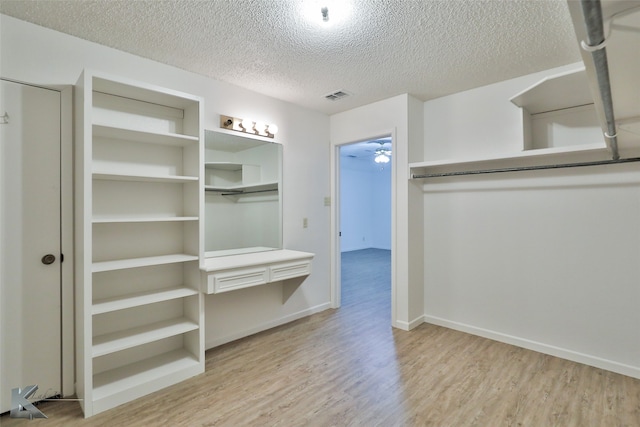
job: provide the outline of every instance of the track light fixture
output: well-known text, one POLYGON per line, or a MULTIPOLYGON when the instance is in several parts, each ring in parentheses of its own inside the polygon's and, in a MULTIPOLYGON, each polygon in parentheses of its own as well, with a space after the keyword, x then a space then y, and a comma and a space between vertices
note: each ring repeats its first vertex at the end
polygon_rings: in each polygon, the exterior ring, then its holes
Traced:
POLYGON ((274 124, 267 124, 264 122, 256 122, 250 119, 244 118, 246 119, 235 118, 230 116, 220 115, 220 127, 229 130, 272 138, 274 138, 278 130, 278 126, 274 124))

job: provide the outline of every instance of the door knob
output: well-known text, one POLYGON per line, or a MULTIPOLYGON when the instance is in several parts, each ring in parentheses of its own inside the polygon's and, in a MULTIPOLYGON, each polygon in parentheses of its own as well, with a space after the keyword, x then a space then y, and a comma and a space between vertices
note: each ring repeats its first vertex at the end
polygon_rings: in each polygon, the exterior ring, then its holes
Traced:
POLYGON ((41 260, 42 263, 46 265, 49 265, 55 262, 56 258, 53 254, 48 254, 44 256, 43 256, 41 260))

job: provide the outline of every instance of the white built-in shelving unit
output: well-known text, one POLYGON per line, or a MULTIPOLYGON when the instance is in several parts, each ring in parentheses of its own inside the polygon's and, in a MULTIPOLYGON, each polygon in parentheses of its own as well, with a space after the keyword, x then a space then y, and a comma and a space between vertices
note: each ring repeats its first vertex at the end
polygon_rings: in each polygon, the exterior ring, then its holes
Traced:
POLYGON ((203 297, 200 291, 200 261, 203 256, 203 155, 202 100, 198 97, 85 69, 76 86, 76 355, 77 392, 86 418, 93 415, 188 378, 204 371, 203 297))

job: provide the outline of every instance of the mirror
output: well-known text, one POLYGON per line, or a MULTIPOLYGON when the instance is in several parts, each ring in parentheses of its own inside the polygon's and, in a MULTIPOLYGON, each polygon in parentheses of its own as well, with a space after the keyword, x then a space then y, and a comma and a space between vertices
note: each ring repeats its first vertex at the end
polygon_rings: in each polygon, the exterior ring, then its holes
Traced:
POLYGON ((280 249, 282 244, 281 193, 281 180, 282 148, 280 144, 218 131, 205 130, 205 167, 204 171, 205 197, 205 254, 206 258, 280 249))

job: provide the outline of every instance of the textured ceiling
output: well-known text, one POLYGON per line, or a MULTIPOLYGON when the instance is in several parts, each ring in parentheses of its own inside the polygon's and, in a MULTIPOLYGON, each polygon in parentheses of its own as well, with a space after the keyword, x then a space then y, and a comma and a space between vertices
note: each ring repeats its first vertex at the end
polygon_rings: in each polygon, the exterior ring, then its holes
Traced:
POLYGON ((0 0, 1 13, 121 50, 234 84, 261 93, 329 114, 342 111, 404 93, 426 100, 580 60, 566 1, 560 0, 328 0, 330 22, 322 23, 319 1, 313 0, 224 0, 210 1, 182 0, 124 1, 116 0, 30 1, 0 0), (350 92, 352 96, 336 101, 325 100, 324 95, 340 89, 350 92))

